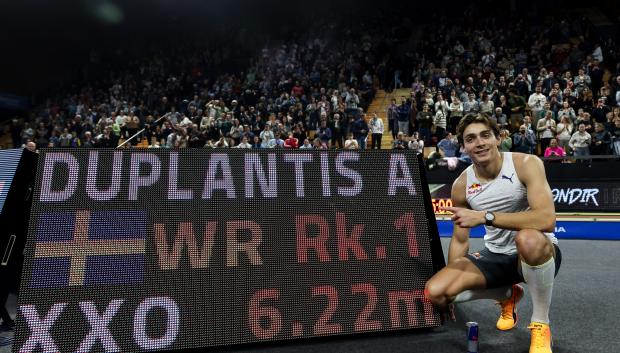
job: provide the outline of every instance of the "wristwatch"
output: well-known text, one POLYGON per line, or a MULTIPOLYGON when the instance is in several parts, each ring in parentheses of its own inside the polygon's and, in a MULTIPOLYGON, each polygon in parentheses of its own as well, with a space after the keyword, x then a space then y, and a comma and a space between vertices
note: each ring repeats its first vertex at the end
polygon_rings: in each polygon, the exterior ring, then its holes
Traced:
POLYGON ((490 226, 492 226, 495 219, 495 216, 493 212, 487 211, 485 214, 485 225, 490 226))

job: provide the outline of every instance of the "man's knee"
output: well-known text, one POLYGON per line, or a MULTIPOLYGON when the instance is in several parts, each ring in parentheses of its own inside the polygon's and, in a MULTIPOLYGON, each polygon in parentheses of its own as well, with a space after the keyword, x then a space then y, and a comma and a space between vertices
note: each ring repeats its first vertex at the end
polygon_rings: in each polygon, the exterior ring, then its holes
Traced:
POLYGON ((430 279, 426 284, 424 292, 425 297, 429 299, 434 305, 443 306, 447 305, 453 296, 459 293, 450 293, 458 283, 454 282, 461 280, 457 277, 453 278, 452 274, 448 274, 447 270, 465 271, 465 269, 469 261, 465 258, 460 258, 448 264, 445 268, 430 279))
POLYGON ((447 298, 445 294, 445 285, 438 282, 441 282, 435 279, 436 278, 431 278, 426 284, 424 291, 425 297, 431 301, 435 305, 439 306, 443 306, 447 304, 447 298))
POLYGON ((526 260, 527 263, 536 264, 532 262, 538 262, 548 260, 553 254, 553 248, 547 237, 541 231, 530 229, 525 229, 518 231, 515 237, 515 241, 519 255, 526 260))

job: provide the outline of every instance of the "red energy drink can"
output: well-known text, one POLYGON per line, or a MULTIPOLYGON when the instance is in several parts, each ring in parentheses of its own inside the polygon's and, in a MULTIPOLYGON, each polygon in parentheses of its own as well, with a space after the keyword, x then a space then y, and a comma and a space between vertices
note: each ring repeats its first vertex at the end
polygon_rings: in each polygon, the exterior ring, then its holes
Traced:
POLYGON ((478 342, 479 332, 478 322, 468 322, 466 323, 467 331, 467 336, 468 340, 467 349, 467 353, 479 353, 478 347, 479 348, 478 342))

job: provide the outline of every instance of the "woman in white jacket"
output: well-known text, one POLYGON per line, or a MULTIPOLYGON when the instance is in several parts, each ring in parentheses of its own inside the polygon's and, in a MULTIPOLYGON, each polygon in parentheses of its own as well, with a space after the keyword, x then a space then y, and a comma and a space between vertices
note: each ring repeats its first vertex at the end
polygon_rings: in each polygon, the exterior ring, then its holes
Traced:
POLYGON ((459 122, 463 116, 463 105, 458 97, 454 96, 450 104, 449 109, 449 117, 450 125, 449 123, 450 130, 454 135, 456 132, 456 128, 459 122))
POLYGON ((438 109, 435 114, 433 121, 435 128, 435 134, 437 138, 437 141, 442 140, 445 135, 447 123, 447 116, 445 111, 444 110, 443 106, 439 106, 438 109))

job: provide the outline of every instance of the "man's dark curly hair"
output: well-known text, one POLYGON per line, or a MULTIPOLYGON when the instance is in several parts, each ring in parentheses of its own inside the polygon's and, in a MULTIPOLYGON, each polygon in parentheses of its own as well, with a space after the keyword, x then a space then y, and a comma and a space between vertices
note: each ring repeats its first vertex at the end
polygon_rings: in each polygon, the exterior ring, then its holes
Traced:
POLYGON ((476 123, 480 123, 485 125, 490 128, 493 132, 496 138, 500 136, 499 135, 500 129, 496 121, 492 119, 486 114, 467 114, 460 120, 457 126, 457 137, 460 144, 462 145, 464 144, 463 135, 464 131, 469 124, 476 123))

